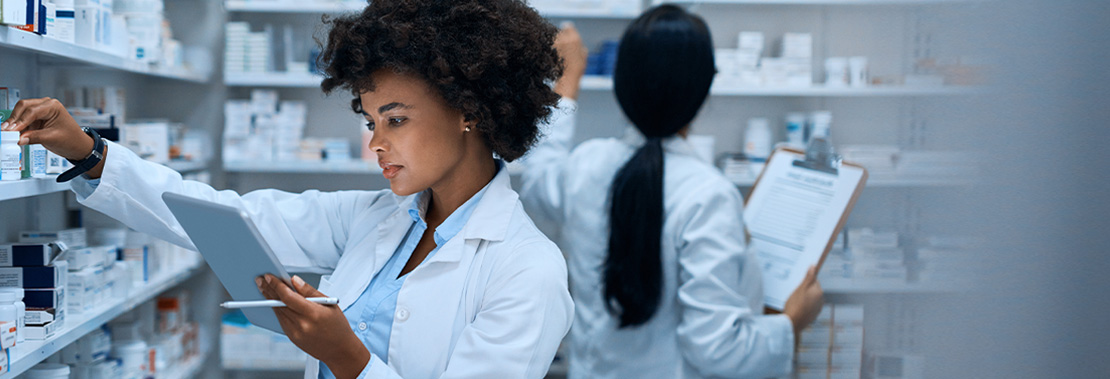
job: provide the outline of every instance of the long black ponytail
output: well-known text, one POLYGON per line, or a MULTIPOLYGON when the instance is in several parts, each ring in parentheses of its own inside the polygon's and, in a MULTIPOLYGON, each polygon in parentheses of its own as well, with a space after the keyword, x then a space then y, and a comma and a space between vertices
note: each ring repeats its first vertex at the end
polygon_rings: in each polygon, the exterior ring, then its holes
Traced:
POLYGON ((664 221, 663 156, 663 139, 674 135, 690 124, 708 95, 715 71, 712 39, 704 20, 672 5, 663 5, 651 9, 634 21, 624 33, 619 49, 614 78, 615 94, 624 113, 645 137, 646 141, 622 167, 613 180, 610 198, 610 236, 604 270, 603 296, 610 312, 620 318, 620 328, 640 325, 649 321, 658 309, 662 294, 663 272, 661 256, 662 230, 664 221))

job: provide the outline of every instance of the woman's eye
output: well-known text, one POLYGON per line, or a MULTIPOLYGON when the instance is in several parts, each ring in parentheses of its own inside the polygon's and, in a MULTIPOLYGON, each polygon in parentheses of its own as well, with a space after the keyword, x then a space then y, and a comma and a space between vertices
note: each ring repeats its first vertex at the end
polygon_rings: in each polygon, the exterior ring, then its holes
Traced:
POLYGON ((391 125, 395 126, 399 125, 405 121, 405 119, 403 118, 390 118, 389 120, 391 125))
POLYGON ((367 121, 366 126, 369 131, 374 131, 375 129, 375 124, 372 122, 368 122, 367 121))

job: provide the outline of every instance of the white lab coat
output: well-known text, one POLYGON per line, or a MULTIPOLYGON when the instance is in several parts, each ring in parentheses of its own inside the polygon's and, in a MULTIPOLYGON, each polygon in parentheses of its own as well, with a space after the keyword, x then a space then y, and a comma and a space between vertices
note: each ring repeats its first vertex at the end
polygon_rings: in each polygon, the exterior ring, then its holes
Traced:
POLYGON ((577 104, 565 98, 545 131, 546 136, 525 159, 524 183, 520 194, 528 212, 538 219, 549 218, 562 226, 562 237, 559 243, 567 255, 576 313, 570 340, 570 378, 692 378, 715 377, 759 378, 786 375, 791 369, 794 336, 790 320, 784 315, 764 316, 760 270, 754 256, 746 252, 742 218, 743 202, 738 189, 713 167, 697 156, 691 145, 678 136, 664 140, 664 222, 662 236, 663 287, 661 304, 651 321, 632 329, 617 329, 618 321, 607 311, 602 293, 603 271, 609 236, 609 194, 613 177, 644 140, 637 132, 620 139, 592 139, 571 150, 577 104))
MULTIPOLYGON (((460 232, 412 272, 400 291, 388 352, 388 364, 373 356, 367 378, 541 378, 546 374, 556 350, 570 326, 573 305, 568 293, 566 266, 558 248, 533 225, 511 187, 506 169, 500 171, 460 232)), ((307 192, 294 194, 273 190, 259 190, 241 196, 230 190, 218 191, 203 183, 183 180, 177 172, 160 165, 144 161, 120 145, 110 144, 103 175, 97 190, 80 202, 143 232, 192 249, 191 242, 159 196, 164 192, 174 192, 245 209, 280 260, 290 271, 325 273, 318 290, 340 299, 343 310, 351 306, 396 249, 412 222, 405 209, 413 197, 398 197, 388 190, 378 191, 307 192)), ((317 378, 318 362, 309 358, 305 378, 317 378)))

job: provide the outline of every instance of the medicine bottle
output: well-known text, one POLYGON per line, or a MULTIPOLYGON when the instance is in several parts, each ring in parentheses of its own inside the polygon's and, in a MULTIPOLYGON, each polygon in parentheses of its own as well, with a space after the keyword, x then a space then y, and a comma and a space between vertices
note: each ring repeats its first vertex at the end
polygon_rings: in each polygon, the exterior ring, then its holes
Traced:
POLYGON ((25 337, 24 330, 26 326, 26 306, 23 300, 25 296, 25 292, 23 288, 15 287, 6 287, 4 288, 0 288, 0 292, 14 292, 16 300, 15 304, 17 309, 17 317, 16 321, 17 327, 17 343, 21 343, 25 341, 25 337))
POLYGON ((17 180, 21 179, 22 161, 22 148, 17 144, 20 137, 20 132, 16 131, 8 131, 6 132, 0 132, 0 180, 5 181, 17 180))
MULTIPOLYGON (((12 325, 16 325, 16 341, 18 341, 18 312, 17 301, 20 300, 15 292, 11 291, 0 291, 0 324, 1 322, 0 328, 9 329, 12 325)), ((5 349, 11 346, 3 346, 5 349)))

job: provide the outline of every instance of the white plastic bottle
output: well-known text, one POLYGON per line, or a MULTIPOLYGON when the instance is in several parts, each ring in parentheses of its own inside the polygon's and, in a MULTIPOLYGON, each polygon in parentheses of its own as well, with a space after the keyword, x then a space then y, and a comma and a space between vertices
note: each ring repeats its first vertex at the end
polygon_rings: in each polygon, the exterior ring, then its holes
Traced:
POLYGON ((748 126, 745 135, 744 154, 751 160, 765 160, 771 155, 773 144, 773 136, 767 118, 753 118, 748 121, 748 126))
POLYGON ((5 181, 21 180, 22 158, 22 148, 17 144, 20 137, 20 132, 16 131, 8 131, 6 132, 0 132, 0 180, 5 181))
MULTIPOLYGON (((16 324, 16 341, 10 341, 13 345, 18 339, 18 308, 16 304, 18 300, 16 292, 11 291, 0 291, 0 321, 3 323, 2 327, 6 329, 16 324)), ((12 346, 0 345, 4 349, 10 348, 12 346)))
POLYGON ((26 313, 26 304, 22 301, 25 295, 25 292, 23 288, 15 287, 6 287, 4 288, 0 288, 0 292, 11 292, 15 294, 16 301, 15 304, 17 311, 17 316, 16 320, 17 328, 17 343, 21 343, 25 341, 25 336, 24 332, 26 325, 25 321, 26 313))
POLYGON ((804 113, 793 112, 787 114, 785 127, 786 129, 786 133, 787 145, 796 148, 805 148, 805 139, 806 117, 804 113))
POLYGON ((66 379, 70 377, 70 368, 68 365, 57 363, 40 363, 29 370, 21 377, 29 379, 66 379))

